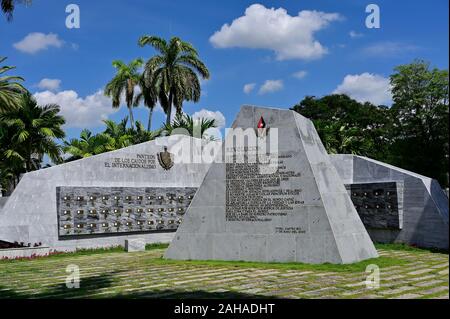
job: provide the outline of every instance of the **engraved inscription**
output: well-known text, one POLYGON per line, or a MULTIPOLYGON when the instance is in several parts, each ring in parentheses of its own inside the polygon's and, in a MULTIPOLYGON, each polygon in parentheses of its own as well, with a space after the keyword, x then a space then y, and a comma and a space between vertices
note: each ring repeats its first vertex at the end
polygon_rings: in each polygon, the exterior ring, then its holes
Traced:
POLYGON ((136 154, 136 157, 120 157, 112 158, 111 160, 104 163, 105 167, 110 168, 130 169, 134 168, 147 169, 156 169, 156 156, 152 154, 136 154))
POLYGON ((226 164, 226 221, 241 221, 264 222, 271 221, 274 216, 286 216, 288 211, 293 211, 295 205, 301 205, 305 203, 300 199, 301 189, 297 188, 282 187, 283 182, 289 184, 290 179, 301 177, 300 173, 288 169, 282 160, 293 156, 286 154, 281 154, 276 158, 277 168, 275 172, 269 174, 261 173, 267 163, 248 163, 248 154, 244 154, 244 163, 237 163, 234 161, 226 164))

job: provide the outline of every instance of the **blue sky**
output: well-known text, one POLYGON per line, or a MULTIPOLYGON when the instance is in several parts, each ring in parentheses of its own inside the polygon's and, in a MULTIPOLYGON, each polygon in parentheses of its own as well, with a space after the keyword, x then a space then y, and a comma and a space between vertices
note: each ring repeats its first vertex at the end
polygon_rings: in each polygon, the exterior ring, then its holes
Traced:
MULTIPOLYGON (((155 52, 149 47, 141 48, 136 44, 139 37, 146 34, 164 37, 178 36, 194 45, 211 72, 211 79, 203 83, 203 96, 198 104, 185 103, 185 110, 189 115, 201 110, 218 111, 224 115, 227 125, 231 124, 241 105, 252 104, 289 108, 307 95, 321 96, 335 91, 348 93, 357 99, 389 104, 388 77, 396 65, 408 63, 415 58, 421 58, 440 68, 448 68, 448 0, 420 1, 301 0, 293 1, 186 1, 150 1, 146 0, 110 1, 36 1, 29 7, 18 6, 11 24, 0 16, 0 56, 8 56, 7 64, 17 66, 15 73, 24 77, 27 88, 38 96, 41 102, 59 102, 68 120, 66 127, 69 137, 77 136, 84 126, 98 132, 102 127, 99 121, 103 115, 118 121, 128 113, 124 106, 116 112, 110 109, 108 100, 102 96, 101 90, 114 74, 111 62, 117 58, 127 62, 137 57, 148 58, 155 52), (366 5, 374 3, 380 7, 381 29, 369 29, 365 27, 366 5), (72 2, 79 5, 81 28, 68 30, 65 25, 66 16, 65 7, 72 2), (226 22, 230 28, 219 32, 226 22)), ((148 114, 146 108, 139 108, 135 110, 136 118, 146 123, 148 114)), ((155 128, 164 121, 164 113, 156 110, 153 122, 155 128)))

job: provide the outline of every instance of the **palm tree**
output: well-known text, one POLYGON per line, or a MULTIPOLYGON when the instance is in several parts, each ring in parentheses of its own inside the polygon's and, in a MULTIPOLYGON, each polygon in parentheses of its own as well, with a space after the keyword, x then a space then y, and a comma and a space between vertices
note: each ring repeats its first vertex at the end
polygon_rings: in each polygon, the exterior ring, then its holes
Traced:
POLYGON ((8 21, 11 21, 13 16, 13 12, 17 3, 23 3, 26 5, 30 4, 33 1, 29 0, 1 0, 1 9, 5 14, 7 18, 8 21))
POLYGON ((103 120, 106 126, 105 130, 101 133, 93 135, 92 132, 86 129, 81 132, 79 140, 75 138, 68 141, 64 141, 64 152, 71 155, 71 156, 66 159, 67 162, 119 149, 152 140, 160 134, 159 130, 152 132, 146 130, 143 124, 138 121, 135 122, 136 128, 127 128, 128 117, 126 117, 118 123, 111 120, 103 120))
POLYGON ((113 61, 112 65, 118 70, 115 76, 106 86, 105 91, 105 95, 112 98, 112 106, 117 109, 120 105, 120 100, 123 93, 125 94, 125 99, 129 112, 131 128, 132 126, 133 128, 134 120, 132 109, 134 100, 135 88, 139 83, 141 76, 137 70, 143 65, 143 60, 139 58, 131 61, 128 65, 123 62, 119 60, 113 61))
POLYGON ((142 36, 137 43, 141 46, 150 45, 160 53, 155 55, 146 62, 144 73, 147 81, 151 83, 153 87, 157 87, 159 92, 158 96, 161 104, 167 116, 166 124, 170 126, 172 107, 175 107, 177 114, 181 114, 183 101, 189 101, 198 102, 201 94, 201 88, 198 74, 204 79, 208 79, 210 75, 208 70, 204 63, 200 60, 197 52, 193 46, 177 37, 172 37, 168 44, 164 39, 154 36, 142 36))
POLYGON ((39 169, 44 155, 48 155, 51 160, 57 163, 61 161, 61 148, 54 140, 64 138, 65 134, 61 127, 65 122, 64 118, 58 114, 60 110, 60 106, 53 104, 39 106, 31 94, 28 93, 23 95, 21 107, 11 111, 0 114, 0 121, 4 122, 6 126, 14 130, 4 154, 7 159, 14 159, 22 162, 26 172, 39 169))
POLYGON ((134 106, 138 106, 143 100, 145 106, 149 109, 149 115, 147 127, 147 131, 151 132, 151 124, 153 111, 155 107, 158 100, 158 93, 156 88, 151 81, 146 81, 144 75, 141 75, 139 81, 139 85, 141 92, 136 95, 134 102, 134 106))
POLYGON ((130 132, 129 133, 132 137, 132 143, 133 145, 143 143, 152 140, 161 135, 161 130, 150 131, 145 129, 144 125, 139 121, 136 121, 136 128, 130 132))
POLYGON ((103 122, 106 126, 106 128, 102 134, 106 134, 112 138, 114 149, 118 149, 133 145, 132 140, 132 133, 133 129, 127 130, 126 126, 128 121, 128 117, 126 117, 118 123, 111 120, 104 120, 103 122))
POLYGON ((110 151, 115 149, 114 142, 113 138, 107 134, 99 133, 101 134, 92 135, 92 132, 86 129, 84 129, 80 134, 80 139, 72 139, 69 141, 64 141, 64 145, 63 149, 65 153, 73 155, 67 159, 66 158, 66 162, 88 157, 110 151))
POLYGON ((194 135, 200 133, 201 138, 205 138, 213 139, 212 137, 208 137, 205 133, 208 129, 216 127, 215 120, 203 118, 199 119, 194 119, 187 114, 183 114, 177 113, 172 123, 164 125, 163 130, 164 134, 166 135, 181 134, 186 133, 190 136, 199 137, 194 135))
MULTIPOLYGON (((18 81, 24 81, 23 77, 15 76, 1 76, 3 74, 15 68, 11 66, 0 66, 0 112, 2 112, 17 108, 20 103, 21 95, 23 93, 27 91, 18 81)), ((0 63, 6 60, 6 57, 0 57, 0 63)))
POLYGON ((20 175, 25 172, 23 158, 20 156, 16 157, 12 156, 7 157, 5 152, 11 148, 10 144, 13 136, 15 132, 15 129, 6 125, 5 121, 0 121, 0 181, 2 189, 3 195, 6 196, 12 192, 18 183, 20 179, 20 175))

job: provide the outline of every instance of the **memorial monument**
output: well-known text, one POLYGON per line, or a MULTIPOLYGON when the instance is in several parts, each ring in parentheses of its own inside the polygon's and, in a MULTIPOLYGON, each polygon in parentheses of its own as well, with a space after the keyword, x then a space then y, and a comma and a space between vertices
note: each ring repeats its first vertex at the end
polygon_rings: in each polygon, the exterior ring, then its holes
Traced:
POLYGON ((433 248, 448 250, 449 246, 449 205, 448 198, 436 180, 372 159, 360 156, 358 155, 330 155, 331 160, 346 187, 357 210, 373 241, 384 243, 403 243, 420 247, 433 248))
POLYGON ((357 212, 311 121, 291 110, 285 110, 243 106, 226 137, 221 158, 211 165, 165 255, 168 259, 231 260, 274 262, 337 263, 351 263, 379 256, 357 212))
POLYGON ((224 142, 210 141, 179 135, 164 137, 141 144, 25 174, 11 196, 3 199, 0 214, 0 247, 40 247, 63 251, 85 248, 107 247, 135 243, 172 242, 164 257, 176 259, 205 259, 323 263, 349 263, 378 256, 372 242, 403 243, 426 247, 448 249, 448 200, 437 181, 384 163, 353 155, 328 155, 311 121, 292 111, 286 110, 243 106, 224 142))
POLYGON ((208 141, 180 135, 162 138, 110 152, 36 171, 25 174, 7 202, 0 212, 0 240, 12 243, 16 242, 24 246, 46 246, 59 251, 66 251, 81 248, 92 248, 124 245, 125 240, 139 239, 147 243, 170 241, 210 165, 194 158, 183 160, 177 152, 184 151, 184 155, 201 158, 203 150, 220 149, 221 141, 208 141))

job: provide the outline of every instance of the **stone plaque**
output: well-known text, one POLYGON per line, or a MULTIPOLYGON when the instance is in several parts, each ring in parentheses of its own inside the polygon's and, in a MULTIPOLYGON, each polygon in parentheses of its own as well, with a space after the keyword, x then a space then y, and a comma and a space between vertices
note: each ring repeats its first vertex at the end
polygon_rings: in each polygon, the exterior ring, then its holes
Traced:
POLYGON ((403 219, 403 183, 399 182, 378 182, 376 183, 364 183, 350 184, 346 186, 356 210, 365 226, 370 229, 402 229, 403 219))
POLYGON ((84 235, 112 235, 120 233, 139 233, 169 231, 175 231, 181 223, 183 217, 197 189, 193 188, 121 187, 57 187, 57 205, 59 234, 60 238, 84 235))

